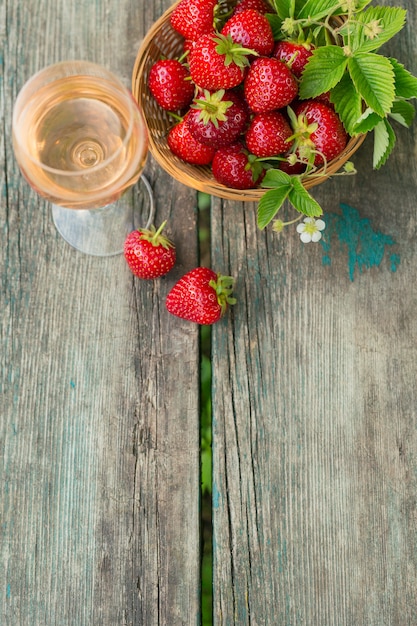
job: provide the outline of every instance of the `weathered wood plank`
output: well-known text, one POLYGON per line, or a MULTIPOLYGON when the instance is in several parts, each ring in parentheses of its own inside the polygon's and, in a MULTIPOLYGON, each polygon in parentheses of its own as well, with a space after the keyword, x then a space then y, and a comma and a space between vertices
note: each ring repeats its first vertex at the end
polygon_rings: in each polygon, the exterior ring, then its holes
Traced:
POLYGON ((53 228, 49 205, 39 200, 22 179, 12 154, 10 127, 13 101, 21 85, 33 72, 50 63, 67 58, 85 58, 107 65, 129 85, 136 52, 146 30, 170 3, 115 0, 70 3, 59 0, 26 0, 1 4, 2 75, 1 80, 1 224, 1 471, 2 475, 0 621, 6 626, 51 625, 79 626, 127 624, 187 625, 199 623, 199 514, 198 329, 169 316, 164 307, 164 297, 173 281, 197 262, 195 193, 171 180, 150 158, 145 170, 156 190, 157 220, 169 219, 172 237, 177 241, 178 266, 170 277, 150 284, 134 280, 122 258, 100 259, 83 256, 66 245, 53 228))
MULTIPOLYGON (((302 245, 293 229, 279 235, 257 231, 254 205, 214 202, 212 213, 213 265, 236 276, 238 301, 231 316, 213 329, 214 415, 213 449, 214 477, 214 620, 217 625, 385 626, 417 623, 417 506, 417 443, 416 418, 417 336, 415 274, 417 259, 416 234, 416 201, 415 128, 410 132, 398 130, 398 144, 387 165, 377 173, 371 171, 371 145, 366 142, 355 161, 361 172, 354 178, 331 180, 313 193, 329 215, 328 232, 333 231, 329 249, 318 244, 302 245)), ((416 12, 411 2, 402 3, 410 9, 408 29, 395 44, 394 54, 416 72, 415 50, 416 12)))

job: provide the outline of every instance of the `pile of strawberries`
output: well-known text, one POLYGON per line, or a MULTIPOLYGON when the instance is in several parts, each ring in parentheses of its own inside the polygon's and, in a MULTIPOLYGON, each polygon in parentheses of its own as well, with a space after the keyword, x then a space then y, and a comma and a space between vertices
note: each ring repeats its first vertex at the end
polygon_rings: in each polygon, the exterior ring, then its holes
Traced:
POLYGON ((217 0, 181 0, 170 15, 171 27, 184 37, 184 55, 175 59, 159 59, 150 69, 148 84, 151 93, 160 106, 171 113, 176 120, 167 135, 167 142, 172 152, 183 161, 196 165, 210 165, 215 179, 225 186, 238 189, 254 188, 260 184, 268 167, 277 167, 290 174, 299 175, 335 158, 346 147, 348 136, 326 93, 313 100, 298 100, 299 81, 313 48, 311 44, 287 40, 275 41, 272 28, 266 15, 274 11, 265 0, 240 0, 220 23, 216 12, 219 6, 217 0))

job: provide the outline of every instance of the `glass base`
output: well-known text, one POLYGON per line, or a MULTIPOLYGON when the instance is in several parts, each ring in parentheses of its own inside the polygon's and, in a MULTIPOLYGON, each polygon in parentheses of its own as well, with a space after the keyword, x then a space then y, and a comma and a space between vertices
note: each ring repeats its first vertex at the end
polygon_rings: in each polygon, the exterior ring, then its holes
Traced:
POLYGON ((79 251, 85 254, 104 257, 122 254, 125 238, 132 230, 139 228, 149 228, 153 220, 154 214, 154 202, 152 188, 145 177, 141 176, 137 184, 113 204, 98 209, 86 210, 73 209, 52 205, 52 217, 57 230, 66 242, 79 251))

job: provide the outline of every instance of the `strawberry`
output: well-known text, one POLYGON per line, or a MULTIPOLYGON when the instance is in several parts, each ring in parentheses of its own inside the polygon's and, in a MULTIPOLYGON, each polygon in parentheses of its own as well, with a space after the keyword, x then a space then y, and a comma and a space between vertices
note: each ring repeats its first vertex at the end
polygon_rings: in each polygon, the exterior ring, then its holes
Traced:
POLYGON ((306 64, 313 53, 314 46, 307 43, 299 43, 286 40, 276 42, 273 52, 273 56, 285 63, 291 70, 294 75, 298 78, 300 78, 306 64))
POLYGON ((327 162, 340 154, 347 144, 348 136, 339 117, 335 111, 325 103, 313 100, 307 100, 298 104, 295 108, 295 114, 289 110, 293 125, 296 150, 302 160, 310 161, 314 159, 314 165, 318 166, 323 164, 326 159, 327 162))
POLYGON ((189 55, 189 66, 192 79, 200 88, 215 91, 221 89, 229 89, 235 87, 243 82, 249 65, 248 55, 255 54, 253 50, 244 48, 234 42, 229 35, 214 34, 216 35, 204 35, 197 40, 189 55))
POLYGON ((214 10, 218 0, 182 0, 172 12, 170 18, 171 26, 186 39, 194 40, 198 39, 201 35, 214 32, 214 10))
POLYGON ((287 156, 287 160, 280 162, 278 168, 286 173, 290 175, 300 175, 306 171, 306 163, 301 162, 297 159, 297 155, 293 154, 287 156), (294 161, 292 161, 292 157, 294 157, 294 161))
POLYGON ((215 148, 203 144, 196 140, 190 132, 187 122, 188 112, 184 119, 170 129, 167 138, 167 142, 170 149, 174 154, 184 161, 196 165, 206 165, 210 164, 214 156, 215 148))
POLYGON ((124 255, 129 267, 134 275, 142 279, 153 279, 167 274, 174 267, 176 260, 176 254, 174 245, 170 240, 161 234, 166 224, 166 220, 161 225, 157 231, 153 225, 150 229, 133 230, 127 237, 124 244, 124 255))
POLYGON ((290 125, 288 121, 280 111, 273 111, 269 112, 256 114, 252 119, 245 136, 246 143, 249 150, 258 157, 268 157, 285 153, 290 149, 293 142, 289 140, 293 133, 290 125))
POLYGON ((236 5, 233 14, 235 15, 248 9, 253 9, 262 14, 265 15, 268 13, 273 13, 275 12, 269 4, 264 0, 240 0, 236 5))
POLYGON ((255 156, 249 154, 242 144, 237 142, 216 151, 212 164, 212 172, 215 179, 222 184, 228 187, 238 189, 246 189, 255 188, 260 182, 264 176, 265 172, 261 163, 257 161, 255 156))
POLYGON ((273 57, 259 57, 253 61, 244 82, 244 93, 249 106, 253 112, 263 112, 270 111, 282 108, 289 104, 294 100, 298 93, 298 84, 296 79, 290 70, 284 63, 273 57))
POLYGON ((166 300, 166 307, 169 312, 177 317, 203 325, 210 325, 220 320, 230 305, 235 304, 236 300, 232 296, 234 279, 229 276, 225 276, 216 273, 211 269, 203 267, 198 267, 188 272, 176 283, 168 294, 166 300))
POLYGON ((319 95, 314 98, 315 101, 323 102, 324 103, 331 108, 334 109, 334 106, 330 98, 330 90, 319 95))
POLYGON ((148 85, 151 93, 161 108, 170 111, 174 111, 179 110, 189 105, 193 98, 195 89, 194 85, 190 79, 190 74, 186 67, 177 59, 161 59, 153 64, 150 70, 148 80, 148 85))
POLYGON ((272 52, 274 48, 274 38, 271 26, 267 18, 256 10, 252 9, 248 9, 232 16, 225 24, 220 33, 224 35, 230 35, 233 41, 247 48, 251 48, 261 56, 269 56, 272 52))
POLYGON ((186 116, 187 125, 194 138, 201 143, 218 148, 233 143, 245 128, 249 117, 247 105, 241 96, 231 90, 220 90, 216 92, 205 90, 203 94, 195 100, 186 116))
POLYGON ((195 41, 190 39, 185 39, 183 45, 183 55, 185 56, 189 55, 195 44, 195 41))

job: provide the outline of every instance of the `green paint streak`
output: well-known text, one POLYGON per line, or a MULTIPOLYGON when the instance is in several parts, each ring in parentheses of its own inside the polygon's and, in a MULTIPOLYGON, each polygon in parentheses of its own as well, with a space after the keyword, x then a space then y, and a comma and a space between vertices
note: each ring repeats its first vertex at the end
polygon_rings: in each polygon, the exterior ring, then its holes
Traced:
MULTIPOLYGON (((353 281, 356 269, 361 273, 365 270, 376 266, 379 267, 387 251, 387 247, 395 245, 394 239, 390 236, 373 230, 369 219, 361 218, 358 210, 346 204, 341 204, 342 214, 329 213, 324 216, 326 227, 323 238, 321 242, 324 253, 322 260, 323 265, 331 265, 331 254, 333 242, 337 240, 342 246, 347 248, 348 256, 348 267, 350 280, 353 281)), ((392 253, 389 258, 391 271, 395 272, 400 262, 400 255, 392 253)))

